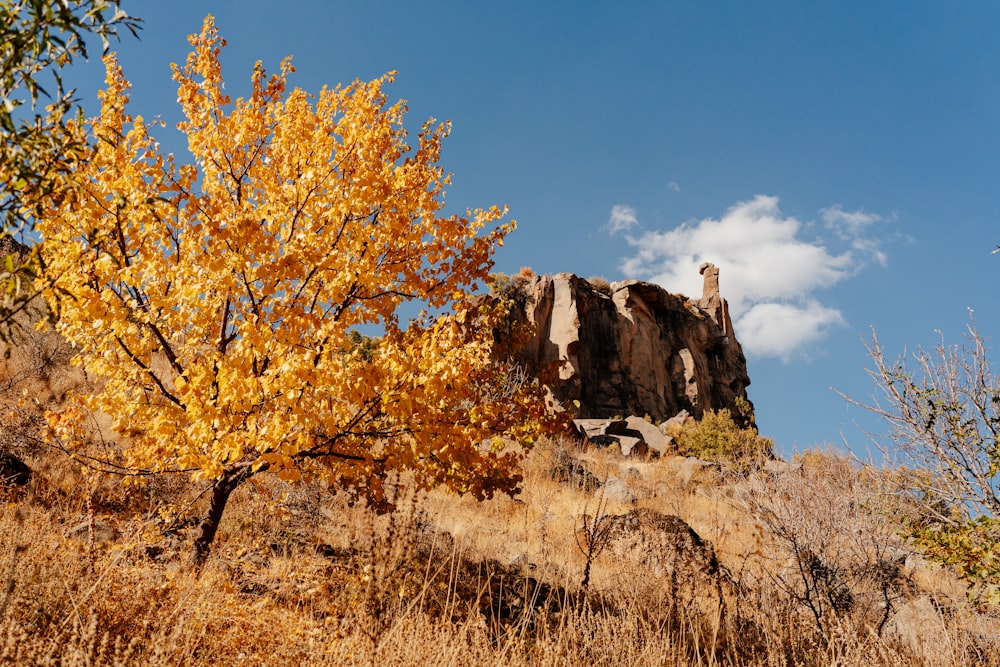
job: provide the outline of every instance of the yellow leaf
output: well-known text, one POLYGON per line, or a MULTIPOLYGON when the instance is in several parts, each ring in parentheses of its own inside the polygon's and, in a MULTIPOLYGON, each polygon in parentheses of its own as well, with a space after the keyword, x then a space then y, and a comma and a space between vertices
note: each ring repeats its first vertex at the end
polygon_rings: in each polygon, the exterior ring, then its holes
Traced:
POLYGON ((481 451, 477 444, 505 430, 525 442, 545 428, 541 391, 501 392, 505 357, 495 344, 493 324, 504 319, 485 302, 455 304, 486 280, 494 251, 514 225, 501 222, 507 210, 494 206, 445 217, 443 193, 451 178, 439 161, 449 125, 427 122, 411 147, 405 129, 405 103, 389 104, 385 90, 396 74, 322 90, 314 96, 288 85, 290 60, 273 76, 255 67, 250 95, 232 102, 225 94, 220 55, 224 42, 208 16, 185 63, 172 69, 192 161, 162 153, 151 126, 127 113, 130 86, 113 55, 106 59, 107 78, 99 115, 86 126, 94 151, 68 174, 64 192, 32 204, 43 208, 37 227, 45 242, 40 246, 51 280, 37 283, 60 317, 56 329, 76 347, 78 362, 96 379, 94 394, 47 415, 51 427, 68 447, 85 442, 86 410, 109 415, 125 439, 121 460, 102 449, 85 453, 130 472, 187 469, 203 480, 241 479, 236 471, 271 472, 290 483, 317 476, 348 486, 377 503, 385 502, 382 478, 394 469, 412 471, 419 483, 485 494, 516 489, 518 460, 481 451), (406 322, 412 300, 430 312, 406 322), (368 344, 350 335, 380 327, 368 344))

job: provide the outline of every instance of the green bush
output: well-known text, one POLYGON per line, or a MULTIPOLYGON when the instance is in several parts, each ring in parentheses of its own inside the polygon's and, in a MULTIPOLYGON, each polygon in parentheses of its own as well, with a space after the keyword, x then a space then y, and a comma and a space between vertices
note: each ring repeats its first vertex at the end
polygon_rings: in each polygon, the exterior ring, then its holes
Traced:
POLYGON ((736 423, 728 409, 722 409, 718 411, 710 410, 705 412, 701 420, 685 425, 675 439, 681 454, 707 460, 733 463, 740 467, 754 467, 773 457, 773 440, 759 435, 755 428, 743 428, 736 423))
POLYGON ((972 602, 995 608, 1000 602, 1000 521, 993 517, 980 516, 964 523, 953 525, 940 525, 928 527, 909 525, 904 525, 917 548, 933 560, 956 568, 959 573, 970 585, 967 594, 972 602))

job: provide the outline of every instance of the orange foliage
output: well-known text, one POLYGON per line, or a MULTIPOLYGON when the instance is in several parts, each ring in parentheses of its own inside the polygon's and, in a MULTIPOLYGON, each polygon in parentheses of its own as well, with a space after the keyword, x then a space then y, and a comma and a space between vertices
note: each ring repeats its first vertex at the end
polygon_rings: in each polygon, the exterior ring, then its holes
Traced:
POLYGON ((520 450, 506 451, 493 436, 506 435, 527 446, 543 427, 544 409, 537 386, 527 382, 512 395, 494 390, 501 381, 491 327, 502 314, 468 297, 492 267, 492 253, 514 226, 497 207, 443 217, 443 190, 450 178, 438 163, 448 124, 425 123, 411 148, 403 124, 405 103, 387 104, 383 88, 394 76, 322 90, 315 96, 285 86, 291 60, 282 61, 280 74, 269 75, 256 64, 250 97, 232 101, 224 94, 219 55, 224 43, 209 16, 184 66, 172 66, 193 163, 182 164, 162 152, 150 132, 153 125, 126 112, 129 86, 114 56, 108 57, 101 115, 89 124, 96 151, 72 176, 70 193, 38 223, 54 284, 45 291, 61 311, 57 329, 77 347, 79 364, 104 380, 99 390, 49 418, 54 433, 71 447, 78 439, 82 410, 107 412, 127 445, 115 464, 132 473, 187 470, 197 479, 220 480, 267 470, 287 479, 318 478, 380 506, 387 501, 381 484, 387 470, 415 470, 419 487, 443 486, 481 498, 516 489, 520 450), (351 344, 351 331, 370 324, 382 331, 374 351, 351 344), (443 315, 400 321, 399 306, 414 300, 443 315))

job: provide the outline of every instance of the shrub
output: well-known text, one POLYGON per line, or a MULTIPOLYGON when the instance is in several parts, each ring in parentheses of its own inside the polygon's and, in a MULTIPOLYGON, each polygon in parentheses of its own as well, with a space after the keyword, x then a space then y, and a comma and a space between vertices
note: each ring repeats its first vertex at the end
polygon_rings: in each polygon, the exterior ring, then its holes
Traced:
POLYGON ((535 277, 535 272, 529 267, 522 267, 517 274, 511 275, 501 272, 496 272, 489 274, 486 283, 492 295, 504 298, 516 300, 523 295, 525 285, 535 277))
POLYGON ((744 487, 745 498, 752 514, 762 527, 771 545, 766 556, 767 577, 775 587, 775 594, 807 612, 822 643, 829 641, 836 629, 848 622, 859 628, 867 628, 879 637, 893 614, 913 591, 899 559, 902 543, 893 524, 884 517, 893 511, 895 499, 873 482, 870 470, 858 466, 848 457, 837 453, 812 450, 795 457, 796 468, 784 474, 760 476, 744 487))
POLYGON ((599 276, 593 276, 588 279, 588 282, 595 291, 608 296, 612 296, 612 290, 611 283, 606 278, 599 276))
POLYGON ((949 345, 943 338, 930 350, 919 347, 910 355, 904 355, 894 361, 888 358, 875 333, 866 348, 873 365, 868 371, 877 390, 868 403, 841 394, 849 403, 865 409, 884 420, 886 432, 870 436, 885 458, 901 464, 887 480, 892 483, 894 495, 907 501, 910 512, 900 514, 901 524, 916 546, 932 559, 955 568, 970 585, 970 596, 993 603, 1000 602, 1000 497, 997 493, 1000 475, 1000 375, 992 367, 987 339, 979 333, 974 319, 970 319, 965 344, 949 345))
POLYGON ((716 411, 712 410, 705 411, 702 420, 684 425, 676 437, 679 450, 683 454, 709 460, 730 462, 739 466, 755 466, 767 459, 773 458, 773 441, 769 438, 760 436, 755 428, 742 428, 734 420, 728 408, 716 411))

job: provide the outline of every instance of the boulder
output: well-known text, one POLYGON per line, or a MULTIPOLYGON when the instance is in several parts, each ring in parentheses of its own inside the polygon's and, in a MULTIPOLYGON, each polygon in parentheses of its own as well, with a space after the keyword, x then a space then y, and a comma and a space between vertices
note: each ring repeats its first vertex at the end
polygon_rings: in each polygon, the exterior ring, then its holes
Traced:
POLYGON ((567 459, 560 462, 551 469, 551 474, 553 479, 569 486, 585 491, 593 491, 601 487, 602 483, 598 478, 585 468, 582 463, 574 459, 567 459))
POLYGON ((630 504, 634 502, 635 498, 628 486, 625 482, 616 476, 609 476, 604 482, 601 492, 605 500, 612 502, 624 504, 630 504))
POLYGON ((25 486, 30 482, 32 475, 32 471, 22 460, 10 453, 0 453, 0 487, 21 487, 25 486))
MULTIPOLYGON (((673 438, 663 433, 656 425, 636 416, 630 416, 625 421, 629 431, 638 433, 642 441, 651 449, 661 456, 666 454, 673 449, 673 438)), ((626 435, 632 435, 630 432, 626 435)))
POLYGON ((689 423, 693 423, 694 419, 690 415, 687 410, 681 410, 680 412, 665 421, 662 426, 663 430, 669 432, 674 429, 681 429, 689 423))
POLYGON ((625 420, 593 419, 574 419, 573 424, 576 431, 586 442, 596 438, 608 435, 616 435, 623 434, 627 426, 625 420))
POLYGON ((625 435, 615 436, 622 455, 627 457, 631 456, 644 457, 649 455, 650 450, 647 444, 642 438, 625 435))
POLYGON ((736 405, 747 399, 746 387, 750 384, 744 354, 734 334, 725 299, 718 292, 718 269, 704 267, 705 291, 701 299, 695 300, 671 293, 654 284, 638 281, 612 283, 610 297, 576 275, 537 276, 521 285, 515 297, 515 317, 533 326, 534 336, 521 351, 521 361, 536 375, 555 364, 560 367, 549 388, 558 407, 573 409, 578 418, 607 418, 617 415, 647 415, 659 423, 685 410, 697 419, 707 410, 727 408, 746 425, 753 423, 753 414, 744 414, 736 405))
POLYGON ((692 580, 715 577, 719 574, 719 563, 711 542, 704 540, 680 517, 647 509, 638 509, 625 514, 614 517, 614 525, 609 534, 608 546, 611 552, 649 568, 655 576, 673 575, 680 579, 684 578, 692 580))
POLYGON ((632 456, 645 457, 651 455, 659 456, 665 453, 671 448, 672 438, 664 434, 654 425, 641 418, 631 416, 625 419, 579 419, 573 420, 574 429, 586 443, 599 447, 618 447, 624 456, 632 456))
POLYGON ((111 525, 99 520, 86 520, 67 530, 67 537, 84 542, 89 542, 92 536, 94 544, 100 546, 114 542, 118 537, 118 531, 111 525))
POLYGON ((697 478, 705 470, 720 471, 721 465, 717 462, 711 462, 702 460, 695 457, 685 457, 677 456, 668 462, 668 467, 675 471, 678 479, 684 485, 688 485, 697 478))

